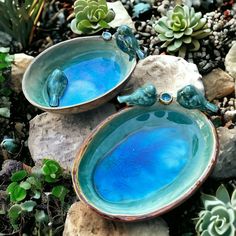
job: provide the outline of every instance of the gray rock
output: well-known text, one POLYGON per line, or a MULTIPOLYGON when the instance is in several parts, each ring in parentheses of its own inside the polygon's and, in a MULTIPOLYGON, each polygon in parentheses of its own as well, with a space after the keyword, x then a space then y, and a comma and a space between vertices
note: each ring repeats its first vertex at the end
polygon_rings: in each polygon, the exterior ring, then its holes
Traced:
POLYGON ((45 157, 57 160, 61 164, 64 169, 70 170, 77 151, 80 146, 85 139, 98 124, 107 117, 115 112, 115 108, 112 104, 107 104, 98 108, 98 109, 83 113, 75 115, 66 115, 54 114, 46 112, 39 115, 30 121, 30 126, 28 144, 31 155, 36 164, 40 163, 45 157))
POLYGON ((117 1, 115 2, 108 2, 108 7, 109 9, 113 9, 115 13, 115 17, 113 21, 112 21, 108 24, 113 28, 119 27, 119 26, 123 25, 127 25, 132 28, 135 29, 134 24, 131 18, 121 2, 122 1, 117 1))
POLYGON ((226 54, 225 63, 226 71, 228 71, 231 76, 235 79, 236 79, 236 42, 235 42, 229 51, 227 55, 226 54))
POLYGON ((218 179, 235 178, 236 176, 236 127, 233 128, 235 129, 229 129, 224 127, 220 127, 216 130, 218 131, 220 148, 217 163, 212 174, 212 177, 218 179))
POLYGON ((63 231, 63 236, 169 236, 169 230, 167 225, 162 218, 158 218, 147 221, 134 223, 130 223, 114 222, 107 220, 103 218, 91 210, 81 202, 78 202, 73 204, 69 210, 65 224, 64 233, 63 231))
POLYGON ((185 60, 179 57, 170 56, 164 55, 153 55, 139 61, 132 75, 131 79, 126 88, 123 92, 129 92, 141 86, 146 83, 153 83, 157 90, 158 94, 162 92, 168 92, 172 94, 175 98, 178 90, 189 84, 193 85, 197 88, 204 93, 204 89, 203 84, 201 80, 202 77, 199 73, 197 68, 195 64, 189 63, 185 60))
POLYGON ((206 94, 206 98, 210 101, 214 100, 216 98, 221 98, 226 96, 234 92, 234 79, 227 73, 221 69, 220 68, 216 68, 218 69, 215 69, 208 74, 204 76, 203 77, 203 82, 205 89, 206 94))
POLYGON ((19 53, 14 55, 14 62, 12 65, 12 70, 10 84, 11 89, 15 91, 16 93, 20 93, 22 90, 22 82, 23 76, 27 68, 34 58, 34 57, 27 55, 23 53, 19 53))

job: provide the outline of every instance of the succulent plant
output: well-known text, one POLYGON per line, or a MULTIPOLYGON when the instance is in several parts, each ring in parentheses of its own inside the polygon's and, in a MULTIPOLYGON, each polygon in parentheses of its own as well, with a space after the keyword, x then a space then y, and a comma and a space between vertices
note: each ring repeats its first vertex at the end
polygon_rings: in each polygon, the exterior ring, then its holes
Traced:
POLYGON ((199 40, 208 36, 211 32, 206 22, 206 18, 202 18, 202 13, 200 12, 195 13, 194 8, 190 8, 186 5, 184 6, 176 5, 174 9, 167 12, 167 16, 160 18, 154 28, 158 34, 158 38, 165 44, 162 44, 161 48, 167 47, 167 51, 171 54, 176 54, 174 53, 179 52, 179 56, 185 57, 187 50, 192 51, 198 51, 200 47, 199 40))
POLYGON ((232 194, 231 199, 227 190, 223 184, 216 190, 216 196, 209 195, 205 194, 202 194, 202 198, 203 204, 205 209, 200 212, 195 228, 198 235, 203 236, 235 236, 236 224, 236 188, 232 194))
POLYGON ((109 10, 107 5, 106 0, 78 0, 74 2, 74 7, 75 19, 72 20, 71 24, 71 28, 74 33, 79 34, 93 34, 99 31, 104 28, 110 28, 109 24, 108 23, 112 21, 114 19, 115 15, 114 11, 113 10, 109 10))

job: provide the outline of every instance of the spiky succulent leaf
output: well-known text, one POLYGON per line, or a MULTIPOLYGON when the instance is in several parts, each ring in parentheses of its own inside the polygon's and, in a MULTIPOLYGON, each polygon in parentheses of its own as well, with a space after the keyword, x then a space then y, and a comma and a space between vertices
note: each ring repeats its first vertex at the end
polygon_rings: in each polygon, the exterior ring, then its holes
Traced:
POLYGON ((205 194, 202 194, 202 199, 205 209, 200 212, 195 227, 197 234, 201 236, 215 236, 219 235, 224 236, 235 236, 236 216, 236 205, 235 207, 236 190, 232 193, 231 200, 227 190, 223 184, 216 190, 216 196, 209 195, 205 194))
POLYGON ((114 19, 115 15, 114 11, 113 10, 109 10, 107 4, 105 0, 77 0, 74 4, 74 8, 75 18, 71 23, 71 29, 74 33, 79 34, 93 34, 101 30, 101 29, 108 28, 110 27, 108 23, 112 21, 114 19))
POLYGON ((179 56, 184 57, 187 50, 192 51, 198 51, 200 47, 199 39, 202 39, 210 35, 211 32, 206 23, 206 19, 202 17, 202 13, 198 12, 196 14, 194 9, 187 6, 176 5, 174 9, 167 12, 167 15, 160 18, 156 25, 153 27, 158 34, 158 38, 165 44, 162 44, 162 48, 166 47, 168 52, 172 54, 179 51, 179 56))

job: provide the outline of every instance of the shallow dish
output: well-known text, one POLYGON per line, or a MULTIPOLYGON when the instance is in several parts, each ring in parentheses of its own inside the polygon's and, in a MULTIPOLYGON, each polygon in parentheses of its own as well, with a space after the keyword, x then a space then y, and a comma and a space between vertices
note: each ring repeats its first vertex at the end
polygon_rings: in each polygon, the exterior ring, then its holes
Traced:
POLYGON ((111 99, 118 94, 127 82, 136 64, 135 60, 130 62, 128 55, 122 52, 117 46, 114 39, 105 42, 101 36, 92 36, 90 37, 82 37, 65 41, 49 48, 35 58, 24 74, 22 85, 24 94, 28 101, 42 110, 59 113, 74 113, 83 112, 95 108, 111 99), (64 72, 68 79, 68 85, 60 101, 59 107, 50 107, 48 103, 48 97, 46 85, 46 78, 57 68, 64 72))
POLYGON ((101 215, 109 219, 127 221, 136 221, 151 218, 166 212, 180 204, 197 189, 209 174, 216 160, 218 149, 217 137, 214 127, 204 114, 196 110, 187 110, 174 103, 170 105, 157 104, 148 108, 128 108, 108 118, 96 128, 84 143, 77 156, 74 163, 72 174, 74 188, 79 198, 101 215))

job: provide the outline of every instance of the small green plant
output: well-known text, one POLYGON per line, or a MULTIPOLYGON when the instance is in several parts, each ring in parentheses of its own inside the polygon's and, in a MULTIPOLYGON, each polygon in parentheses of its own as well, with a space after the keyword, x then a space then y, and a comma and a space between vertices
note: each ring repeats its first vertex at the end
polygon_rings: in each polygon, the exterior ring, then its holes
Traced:
MULTIPOLYGON (((52 235, 52 231, 53 219, 51 215, 50 210, 49 202, 53 200, 55 201, 59 201, 60 205, 59 210, 57 217, 61 215, 62 219, 65 215, 64 206, 66 197, 69 191, 66 187, 61 184, 55 186, 55 182, 61 182, 63 175, 63 170, 57 162, 53 160, 45 159, 42 164, 42 167, 36 171, 30 174, 24 170, 16 171, 11 177, 11 182, 8 186, 6 190, 10 197, 11 205, 8 212, 8 216, 11 224, 14 230, 16 231, 20 229, 20 225, 23 219, 34 219, 35 223, 35 227, 33 235, 52 235), (46 208, 41 206, 46 203, 46 208)), ((57 202, 57 208, 59 206, 57 202)))
POLYGON ((10 91, 5 84, 6 83, 6 79, 4 75, 4 74, 7 70, 11 68, 11 65, 15 57, 9 54, 10 49, 8 48, 0 47, 0 96, 8 96, 10 95, 10 91))
POLYGON ((107 5, 106 0, 77 0, 74 4, 74 8, 75 18, 71 23, 71 28, 74 33, 81 34, 93 34, 105 28, 110 28, 109 24, 108 23, 112 21, 114 19, 115 15, 114 11, 113 10, 109 10, 107 5))
POLYGON ((202 201, 204 206, 204 210, 199 213, 199 217, 196 224, 196 231, 199 236, 235 236, 236 228, 236 188, 233 193, 232 193, 231 199, 228 192, 224 185, 221 185, 216 192, 216 196, 209 195, 205 194, 202 194, 202 201))
POLYGON ((176 5, 174 9, 167 12, 167 16, 160 18, 154 28, 158 34, 158 38, 165 43, 160 47, 167 48, 167 52, 171 54, 178 52, 179 56, 184 58, 187 50, 192 51, 198 51, 200 47, 199 40, 209 36, 211 32, 206 22, 206 18, 202 18, 202 13, 200 12, 195 13, 194 8, 190 8, 186 5, 184 6, 176 5))
POLYGON ((18 0, 5 0, 0 2, 0 30, 9 34, 15 40, 21 43, 22 47, 25 48, 32 42, 34 30, 44 6, 46 0, 26 0, 22 1, 18 0))

